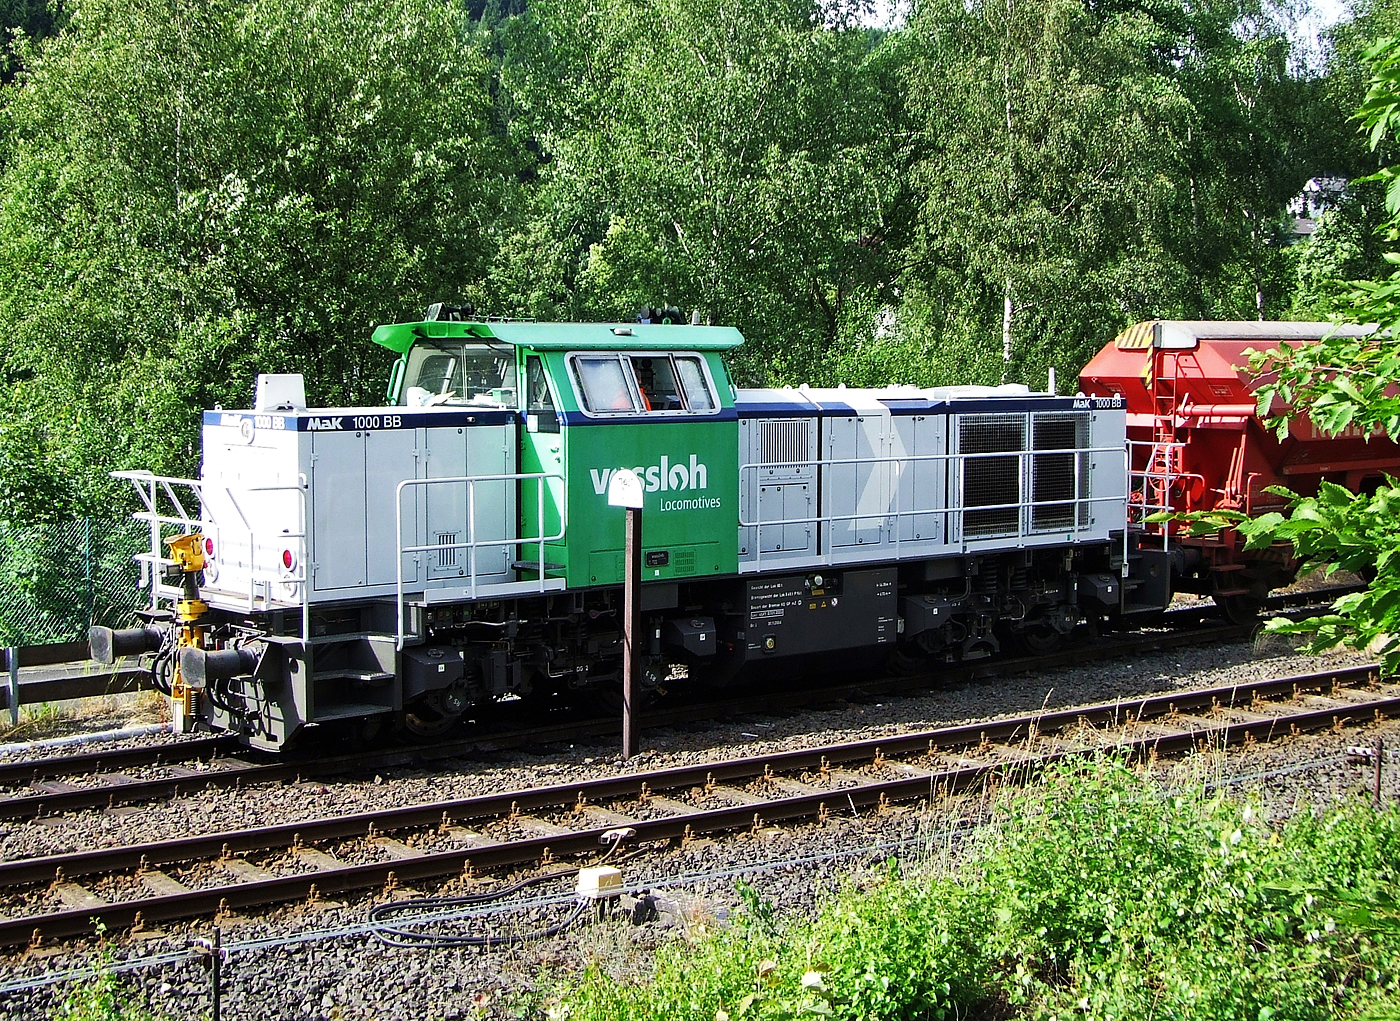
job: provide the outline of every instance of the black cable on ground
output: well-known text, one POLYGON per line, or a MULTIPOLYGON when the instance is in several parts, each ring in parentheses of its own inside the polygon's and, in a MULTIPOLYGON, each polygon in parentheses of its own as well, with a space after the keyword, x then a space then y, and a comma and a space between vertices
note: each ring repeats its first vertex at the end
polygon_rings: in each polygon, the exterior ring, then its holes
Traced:
MULTIPOLYGON (((503 888, 485 892, 451 897, 427 897, 373 905, 368 912, 368 920, 377 939, 389 946, 405 948, 441 948, 471 946, 501 946, 549 938, 561 934, 578 921, 595 902, 580 898, 566 917, 549 926, 527 932, 502 934, 434 934, 401 927, 414 921, 411 916, 485 904, 504 899, 522 890, 576 874, 578 870, 572 867, 524 879, 503 888)), ((603 864, 617 851, 629 832, 618 830, 607 850, 594 864, 603 864)))

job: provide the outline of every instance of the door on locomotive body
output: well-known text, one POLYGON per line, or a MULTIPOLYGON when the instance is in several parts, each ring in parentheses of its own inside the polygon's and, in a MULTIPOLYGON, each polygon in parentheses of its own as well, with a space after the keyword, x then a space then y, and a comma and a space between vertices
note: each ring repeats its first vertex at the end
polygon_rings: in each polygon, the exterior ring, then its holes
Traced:
MULTIPOLYGON (((569 536, 564 526, 568 486, 563 481, 568 433, 564 426, 564 408, 556 379, 562 378, 562 354, 520 346, 518 370, 522 383, 521 400, 524 427, 520 435, 520 473, 547 476, 538 480, 522 479, 519 496, 520 537, 563 536, 559 540, 544 543, 543 559, 545 577, 558 577, 563 573, 569 536)), ((520 556, 521 578, 537 578, 538 570, 529 570, 541 560, 540 543, 521 543, 520 556)))
MULTIPOLYGON (((533 357, 547 380, 559 431, 551 441, 538 420, 535 433, 527 430, 522 461, 525 471, 548 470, 547 465, 558 464, 567 481, 566 535, 562 543, 546 545, 546 560, 559 565, 570 588, 621 584, 623 580, 624 511, 607 503, 607 488, 614 470, 633 468, 643 480, 643 581, 654 582, 737 572, 738 426, 732 393, 720 352, 739 343, 737 332, 705 327, 638 326, 627 335, 550 350, 526 351, 524 370, 528 382, 534 369, 533 357)), ((522 499, 522 513, 530 530, 535 507, 522 499)), ((558 525, 546 519, 546 530, 558 525)))

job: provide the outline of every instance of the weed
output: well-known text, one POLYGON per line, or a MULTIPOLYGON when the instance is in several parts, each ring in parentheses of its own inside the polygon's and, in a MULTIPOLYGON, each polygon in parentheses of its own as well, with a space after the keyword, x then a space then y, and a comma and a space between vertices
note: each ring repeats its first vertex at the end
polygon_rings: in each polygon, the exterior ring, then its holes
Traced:
MULTIPOLYGON (((54 1016, 54 1021, 158 1021, 158 1017, 141 1005, 123 988, 113 972, 111 951, 104 941, 98 974, 88 981, 74 986, 54 1016)), ((106 933, 106 926, 99 923, 96 929, 100 939, 106 933)))
POLYGON ((104 971, 95 978, 72 989, 55 1016, 55 1021, 155 1021, 155 1015, 135 1002, 121 986, 110 971, 104 971))
MULTIPOLYGON (((18 725, 0 728, 0 734, 11 740, 33 739, 48 736, 61 729, 67 718, 67 714, 58 702, 46 702, 35 705, 22 706, 18 725)), ((8 723, 8 714, 5 714, 5 722, 8 723)))

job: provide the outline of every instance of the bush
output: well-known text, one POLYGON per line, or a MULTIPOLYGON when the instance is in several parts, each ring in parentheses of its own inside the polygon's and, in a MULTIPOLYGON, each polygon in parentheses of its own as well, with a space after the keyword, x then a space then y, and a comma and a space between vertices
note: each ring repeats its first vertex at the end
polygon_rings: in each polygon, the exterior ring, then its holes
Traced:
POLYGON ((885 874, 833 896, 813 918, 774 923, 752 895, 733 928, 690 942, 677 939, 663 947, 645 979, 623 984, 595 969, 562 995, 553 1013, 575 1021, 678 1018, 713 1021, 819 1016, 856 1019, 1003 1017, 1254 1021, 1378 1017, 1400 994, 1400 922, 1393 899, 1400 877, 1400 811, 1377 812, 1359 803, 1274 824, 1254 801, 1210 793, 1204 786, 1172 794, 1114 761, 1096 761, 1053 768, 1035 787, 1003 794, 994 823, 983 829, 951 876, 923 866, 903 875, 892 864, 885 874))

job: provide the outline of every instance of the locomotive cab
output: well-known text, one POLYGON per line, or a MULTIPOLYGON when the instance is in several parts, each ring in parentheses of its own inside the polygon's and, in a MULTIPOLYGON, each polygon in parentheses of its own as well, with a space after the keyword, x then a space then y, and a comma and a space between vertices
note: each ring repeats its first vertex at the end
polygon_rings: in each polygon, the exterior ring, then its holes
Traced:
POLYGON ((391 375, 390 402, 491 407, 510 402, 518 421, 517 473, 558 480, 559 486, 522 487, 519 502, 519 536, 546 536, 545 543, 522 542, 512 565, 521 579, 558 578, 571 590, 622 584, 623 512, 606 504, 607 485, 613 470, 632 467, 645 486, 644 581, 653 584, 738 571, 733 493, 737 490, 737 413, 722 353, 743 343, 734 329, 694 326, 433 322, 380 327, 374 340, 401 354, 391 375))

